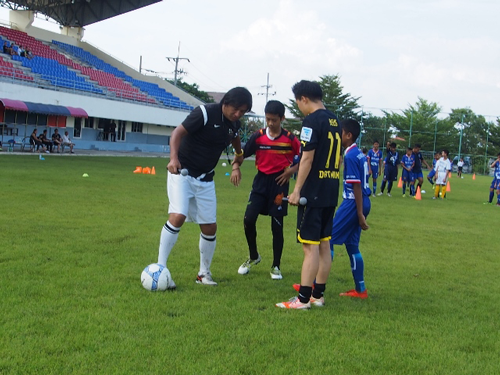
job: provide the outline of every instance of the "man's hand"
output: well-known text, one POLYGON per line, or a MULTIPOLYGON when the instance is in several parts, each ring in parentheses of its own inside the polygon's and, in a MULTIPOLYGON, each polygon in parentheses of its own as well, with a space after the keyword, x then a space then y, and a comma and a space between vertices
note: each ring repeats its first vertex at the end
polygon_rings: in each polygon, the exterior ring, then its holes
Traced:
POLYGON ((170 159, 170 160, 167 166, 167 170, 172 174, 179 174, 179 170, 181 169, 181 165, 178 159, 170 159))
POLYGON ((231 183, 235 186, 238 187, 241 181, 241 171, 239 167, 237 168, 233 167, 230 178, 231 183))
POLYGON ((300 196, 300 192, 296 192, 294 190, 288 197, 288 202, 290 205, 297 206, 299 205, 300 196))

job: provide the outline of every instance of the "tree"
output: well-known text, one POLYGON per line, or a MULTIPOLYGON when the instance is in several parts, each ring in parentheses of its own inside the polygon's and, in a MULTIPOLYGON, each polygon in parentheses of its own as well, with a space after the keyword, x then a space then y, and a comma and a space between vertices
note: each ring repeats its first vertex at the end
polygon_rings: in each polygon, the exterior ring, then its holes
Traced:
MULTIPOLYGON (((356 112, 360 107, 357 102, 360 97, 352 97, 350 93, 343 93, 343 87, 340 82, 340 77, 337 75, 324 75, 326 76, 321 76, 318 82, 322 89, 323 93, 323 102, 326 108, 336 114, 339 119, 350 118, 357 117, 356 112)), ((285 105, 291 113, 293 117, 302 119, 304 116, 300 111, 294 99, 290 99, 288 105, 285 105)))
MULTIPOLYGON (((177 80, 177 86, 185 91, 190 94, 206 103, 214 103, 214 101, 211 96, 209 96, 207 92, 200 90, 198 85, 196 83, 190 84, 182 81, 181 79, 177 80)), ((173 84, 174 84, 174 81, 170 80, 166 80, 169 82, 173 84)))
POLYGON ((381 117, 375 116, 369 112, 367 113, 363 113, 360 123, 362 123, 362 133, 361 137, 360 146, 370 147, 374 141, 378 141, 381 147, 385 147, 385 143, 392 137, 391 131, 387 125, 387 120, 385 117, 381 117))
POLYGON ((404 143, 408 146, 412 146, 417 143, 422 145, 422 149, 429 151, 441 149, 443 147, 451 145, 456 137, 458 132, 453 123, 447 120, 438 119, 437 115, 441 112, 441 108, 437 103, 429 102, 424 99, 419 97, 417 103, 402 111, 402 114, 394 112, 385 112, 388 127, 393 129, 395 134, 399 137, 405 139, 404 143))

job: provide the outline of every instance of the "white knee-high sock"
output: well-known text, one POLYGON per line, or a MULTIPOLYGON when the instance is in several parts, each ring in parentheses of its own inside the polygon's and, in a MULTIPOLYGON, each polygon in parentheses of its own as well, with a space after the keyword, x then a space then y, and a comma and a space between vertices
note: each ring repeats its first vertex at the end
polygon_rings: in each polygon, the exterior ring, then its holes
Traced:
POLYGON ((203 275, 210 272, 210 268, 212 260, 214 255, 216 244, 216 235, 211 236, 201 233, 199 242, 200 258, 200 266, 199 275, 203 275))
POLYGON ((177 240, 179 234, 180 228, 174 227, 168 220, 163 227, 161 232, 159 248, 158 261, 159 264, 166 266, 167 261, 170 253, 177 240))

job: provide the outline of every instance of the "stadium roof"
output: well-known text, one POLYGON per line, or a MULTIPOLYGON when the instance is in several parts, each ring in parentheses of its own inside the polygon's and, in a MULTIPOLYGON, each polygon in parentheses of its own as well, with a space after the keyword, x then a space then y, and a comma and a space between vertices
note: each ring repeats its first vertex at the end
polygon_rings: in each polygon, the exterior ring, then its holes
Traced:
POLYGON ((0 6, 13 10, 28 10, 40 13, 53 19, 63 26, 78 27, 82 27, 94 23, 150 5, 163 0, 20 0, 14 1, 4 0, 0 0, 0 6))

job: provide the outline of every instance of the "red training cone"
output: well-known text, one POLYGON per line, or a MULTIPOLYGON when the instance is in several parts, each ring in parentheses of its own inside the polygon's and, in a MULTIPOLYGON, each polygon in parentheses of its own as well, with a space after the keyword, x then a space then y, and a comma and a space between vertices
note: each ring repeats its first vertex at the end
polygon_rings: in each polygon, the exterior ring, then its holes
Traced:
POLYGON ((397 185, 398 188, 402 188, 403 184, 402 183, 402 177, 399 178, 398 187, 397 185))
POLYGON ((446 188, 446 192, 450 192, 451 190, 450 183, 448 180, 446 188))
POLYGON ((474 173, 472 177, 473 180, 477 179, 476 178, 476 174, 474 173))
POLYGON ((142 173, 142 168, 141 166, 137 166, 135 170, 134 169, 133 173, 138 174, 142 173))
POLYGON ((155 167, 153 166, 151 170, 151 175, 156 175, 155 167))

